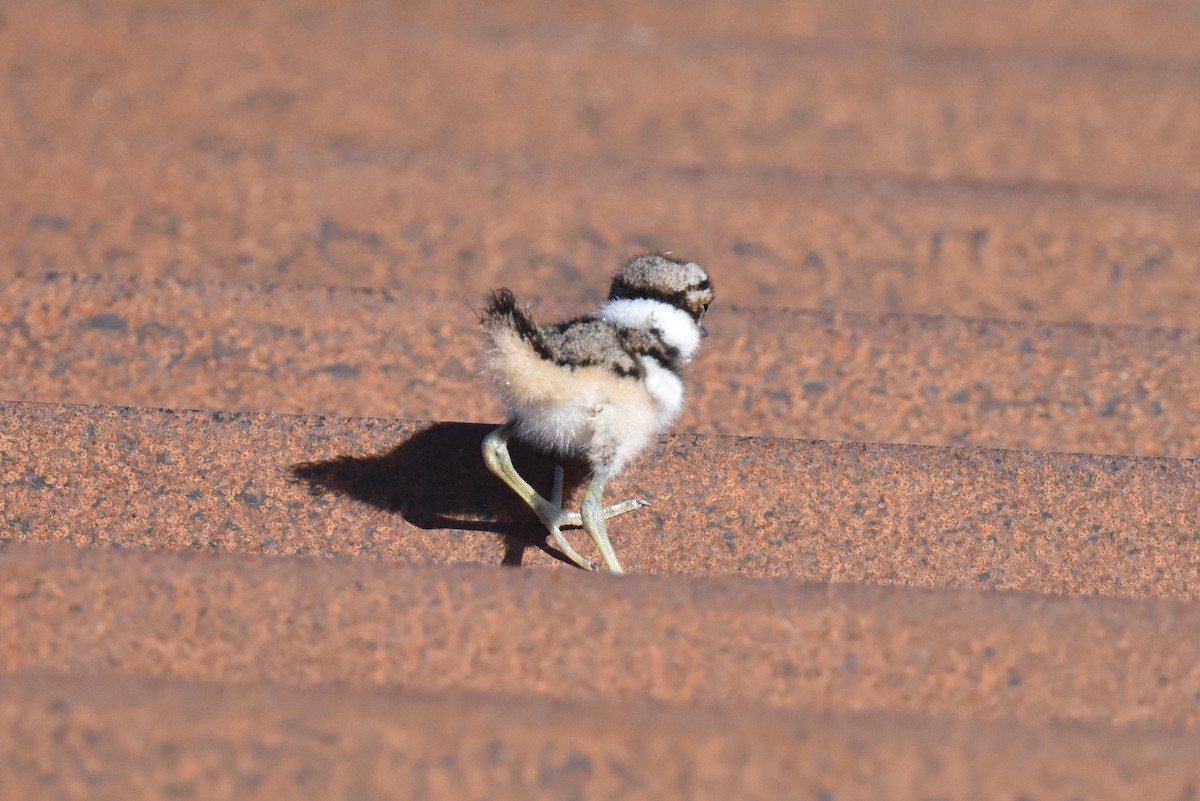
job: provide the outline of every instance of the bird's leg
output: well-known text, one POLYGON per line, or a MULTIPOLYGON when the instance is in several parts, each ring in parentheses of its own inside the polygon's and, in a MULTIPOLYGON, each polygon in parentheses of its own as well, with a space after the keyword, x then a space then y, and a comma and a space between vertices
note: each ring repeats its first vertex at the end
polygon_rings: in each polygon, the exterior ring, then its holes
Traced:
MULTIPOLYGON (((535 513, 551 534, 557 547, 574 563, 587 570, 597 570, 596 565, 579 554, 570 544, 560 530, 563 526, 586 527, 581 514, 562 509, 563 471, 561 466, 556 466, 551 497, 548 501, 521 477, 512 463, 507 444, 515 426, 512 420, 487 435, 482 444, 483 455, 488 468, 506 483, 535 513)), ((647 501, 634 499, 602 508, 600 529, 604 542, 608 543, 604 520, 648 505, 647 501)), ((609 543, 605 560, 611 566, 617 564, 616 572, 621 572, 609 543)), ((596 499, 598 504, 603 491, 603 481, 596 499)), ((599 541, 589 530, 593 540, 599 541)))
MULTIPOLYGON (((597 565, 581 556, 573 547, 557 527, 552 527, 546 524, 559 548, 569 559, 585 569, 594 571, 598 569, 597 565)), ((556 465, 550 501, 551 506, 558 509, 560 514, 564 517, 569 517, 573 519, 581 516, 562 510, 563 478, 563 469, 561 465, 556 465)), ((570 525, 582 525, 582 520, 578 523, 569 523, 570 525)), ((567 525, 568 523, 560 523, 559 525, 567 525)))
MULTIPOLYGON (((607 477, 605 472, 597 471, 592 478, 581 505, 582 526, 596 544, 606 565, 611 572, 620 574, 624 572, 620 565, 606 531, 606 521, 609 516, 608 510, 601 505, 607 477)), ((631 501, 636 505, 630 508, 637 508, 644 502, 631 501)))
POLYGON ((551 534, 557 547, 574 563, 587 570, 597 570, 596 565, 583 557, 572 547, 561 532, 561 527, 565 525, 582 525, 581 515, 561 509, 562 481, 561 467, 556 469, 555 482, 552 494, 553 502, 546 500, 519 475, 512 463, 507 443, 514 429, 514 421, 509 421, 488 435, 483 441, 482 450, 485 461, 490 470, 507 484, 535 513, 551 534))

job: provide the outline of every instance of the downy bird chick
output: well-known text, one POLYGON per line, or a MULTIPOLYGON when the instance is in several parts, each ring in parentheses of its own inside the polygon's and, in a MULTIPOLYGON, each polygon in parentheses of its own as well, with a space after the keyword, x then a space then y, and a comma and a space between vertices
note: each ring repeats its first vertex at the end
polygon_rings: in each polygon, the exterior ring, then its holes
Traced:
POLYGON ((667 428, 681 412, 684 399, 682 371, 708 333, 703 320, 714 295, 708 276, 700 265, 653 253, 633 258, 614 276, 606 303, 594 314, 540 327, 518 306, 513 293, 504 288, 493 292, 481 323, 492 344, 486 361, 497 393, 507 409, 509 420, 483 440, 486 465, 532 508, 564 554, 583 569, 598 569, 572 547, 560 531, 563 526, 582 527, 596 544, 609 571, 623 573, 607 534, 606 519, 647 505, 643 500, 631 500, 606 507, 601 505, 605 484, 648 446, 655 434, 667 428), (593 472, 579 514, 561 508, 562 468, 557 468, 551 499, 544 498, 519 475, 512 464, 507 443, 512 434, 545 451, 584 457, 593 472))

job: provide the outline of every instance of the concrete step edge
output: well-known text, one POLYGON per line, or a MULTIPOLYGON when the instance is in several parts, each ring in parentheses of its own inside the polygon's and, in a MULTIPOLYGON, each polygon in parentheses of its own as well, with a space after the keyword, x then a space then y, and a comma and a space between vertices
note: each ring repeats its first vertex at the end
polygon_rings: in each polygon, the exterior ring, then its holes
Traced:
POLYGON ((644 699, 670 704, 916 714, 936 717, 1200 728, 1200 644, 1178 634, 1200 628, 1200 604, 1172 601, 752 580, 740 577, 626 576, 315 558, 10 544, 0 547, 0 584, 11 618, 0 641, 0 671, 116 672, 218 682, 265 682, 302 687, 331 683, 367 688, 389 686, 629 703, 644 699))
POLYGON ((17 797, 95 797, 97 784, 126 799, 158 798, 169 790, 199 797, 296 801, 336 797, 395 798, 399 787, 415 797, 421 790, 466 801, 542 797, 660 799, 686 792, 694 799, 792 798, 800 787, 841 799, 958 797, 1038 797, 1059 793, 1099 800, 1182 796, 1195 782, 1196 735, 1156 730, 1129 732, 1077 726, 1027 727, 1009 723, 958 722, 875 715, 778 714, 763 710, 698 709, 441 693, 327 687, 298 691, 274 686, 233 686, 109 676, 0 675, 0 774, 17 797))
MULTIPOLYGON (((717 301, 710 319, 711 335, 688 371, 688 404, 676 430, 829 439, 1181 456, 1200 455, 1200 331, 1072 323, 1035 323, 904 314, 883 315, 731 306, 717 301)), ((484 297, 395 291, 189 283, 174 280, 44 275, 17 279, 0 292, 0 329, 9 331, 0 353, 8 367, 0 381, 0 396, 12 399, 478 421, 495 420, 503 413, 481 374, 483 343, 474 311, 484 297)), ((584 312, 590 302, 529 299, 535 316, 545 322, 584 312)))
MULTIPOLYGON (((790 577, 801 580, 1029 590, 1043 592, 1200 599, 1200 463, 1194 460, 680 434, 668 435, 608 487, 606 499, 646 498, 652 505, 611 521, 608 532, 627 568, 639 572, 790 577)), ((546 534, 526 507, 483 465, 479 444, 494 425, 8 402, 0 405, 0 512, 10 538, 21 541, 358 556, 411 561, 558 564, 543 544, 546 534)), ((516 469, 547 495, 555 461, 515 444, 516 469)), ((584 470, 567 463, 567 507, 575 504, 584 470)), ((578 548, 587 539, 573 532, 578 548)))

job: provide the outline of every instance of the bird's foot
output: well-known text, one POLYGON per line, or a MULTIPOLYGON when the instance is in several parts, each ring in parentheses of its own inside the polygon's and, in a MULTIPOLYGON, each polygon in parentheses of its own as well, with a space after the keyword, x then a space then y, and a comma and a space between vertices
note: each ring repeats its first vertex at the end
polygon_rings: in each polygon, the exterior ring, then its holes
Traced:
POLYGON ((610 519, 619 515, 645 507, 650 505, 647 500, 639 499, 632 499, 604 507, 603 511, 605 519, 610 519))
POLYGON ((606 533, 605 520, 648 505, 646 501, 638 499, 630 500, 604 507, 600 506, 605 478, 600 475, 594 475, 580 512, 571 512, 562 508, 563 472, 561 465, 556 467, 551 495, 549 499, 543 497, 518 474, 512 464, 507 445, 515 424, 511 421, 489 434, 482 443, 482 454, 489 469, 506 483, 534 512, 549 532, 555 544, 570 561, 587 570, 599 570, 598 565, 580 555, 563 535, 562 527, 583 527, 599 548, 606 566, 613 572, 622 572, 606 533))
MULTIPOLYGON (((535 498, 534 510, 541 521, 547 528, 559 549, 573 562, 587 570, 598 571, 600 565, 581 556, 563 535, 561 529, 566 526, 588 528, 581 513, 568 511, 562 508, 563 470, 562 466, 556 466, 550 499, 535 498)), ((632 499, 603 507, 602 512, 604 520, 650 505, 647 501, 640 499, 632 499)), ((605 554, 605 560, 611 569, 615 564, 615 572, 622 572, 615 559, 615 554, 605 554)), ((588 534, 595 539, 595 534, 589 529, 588 534)), ((606 534, 602 539, 607 542, 606 534)), ((605 549, 601 548, 603 554, 605 549)))
MULTIPOLYGON (((543 499, 546 514, 556 517, 560 526, 583 527, 582 517, 580 513, 568 511, 562 508, 563 472, 562 466, 556 466, 551 494, 548 502, 543 499)), ((609 519, 650 505, 648 501, 641 499, 632 499, 607 506, 603 508, 604 518, 609 519)), ((551 525, 539 510, 538 515, 544 524, 551 525)))
POLYGON ((577 552, 563 534, 561 530, 563 526, 580 526, 582 522, 581 514, 566 511, 562 508, 563 476, 562 467, 558 466, 555 470, 554 481, 549 501, 536 495, 531 505, 539 519, 547 529, 559 550, 573 562, 585 570, 596 571, 598 566, 577 552))

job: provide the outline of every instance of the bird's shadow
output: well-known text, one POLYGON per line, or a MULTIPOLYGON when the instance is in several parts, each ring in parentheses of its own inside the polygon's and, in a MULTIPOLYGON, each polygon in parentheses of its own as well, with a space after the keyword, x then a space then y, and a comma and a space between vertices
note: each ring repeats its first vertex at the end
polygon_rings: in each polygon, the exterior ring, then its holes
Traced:
MULTIPOLYGON (((546 544, 547 532, 530 509, 510 489, 485 466, 481 451, 482 440, 497 427, 492 424, 434 423, 383 454, 363 456, 344 455, 325 461, 304 462, 290 466, 293 479, 306 484, 313 495, 338 494, 402 516, 406 522, 423 529, 449 529, 493 532, 501 535, 506 545, 502 565, 521 565, 525 548, 534 546, 565 562, 563 555, 546 544)), ((509 446, 515 468, 545 497, 549 496, 555 464, 563 463, 565 471, 565 497, 571 497, 583 480, 585 471, 582 463, 550 457, 514 442, 509 446)))

